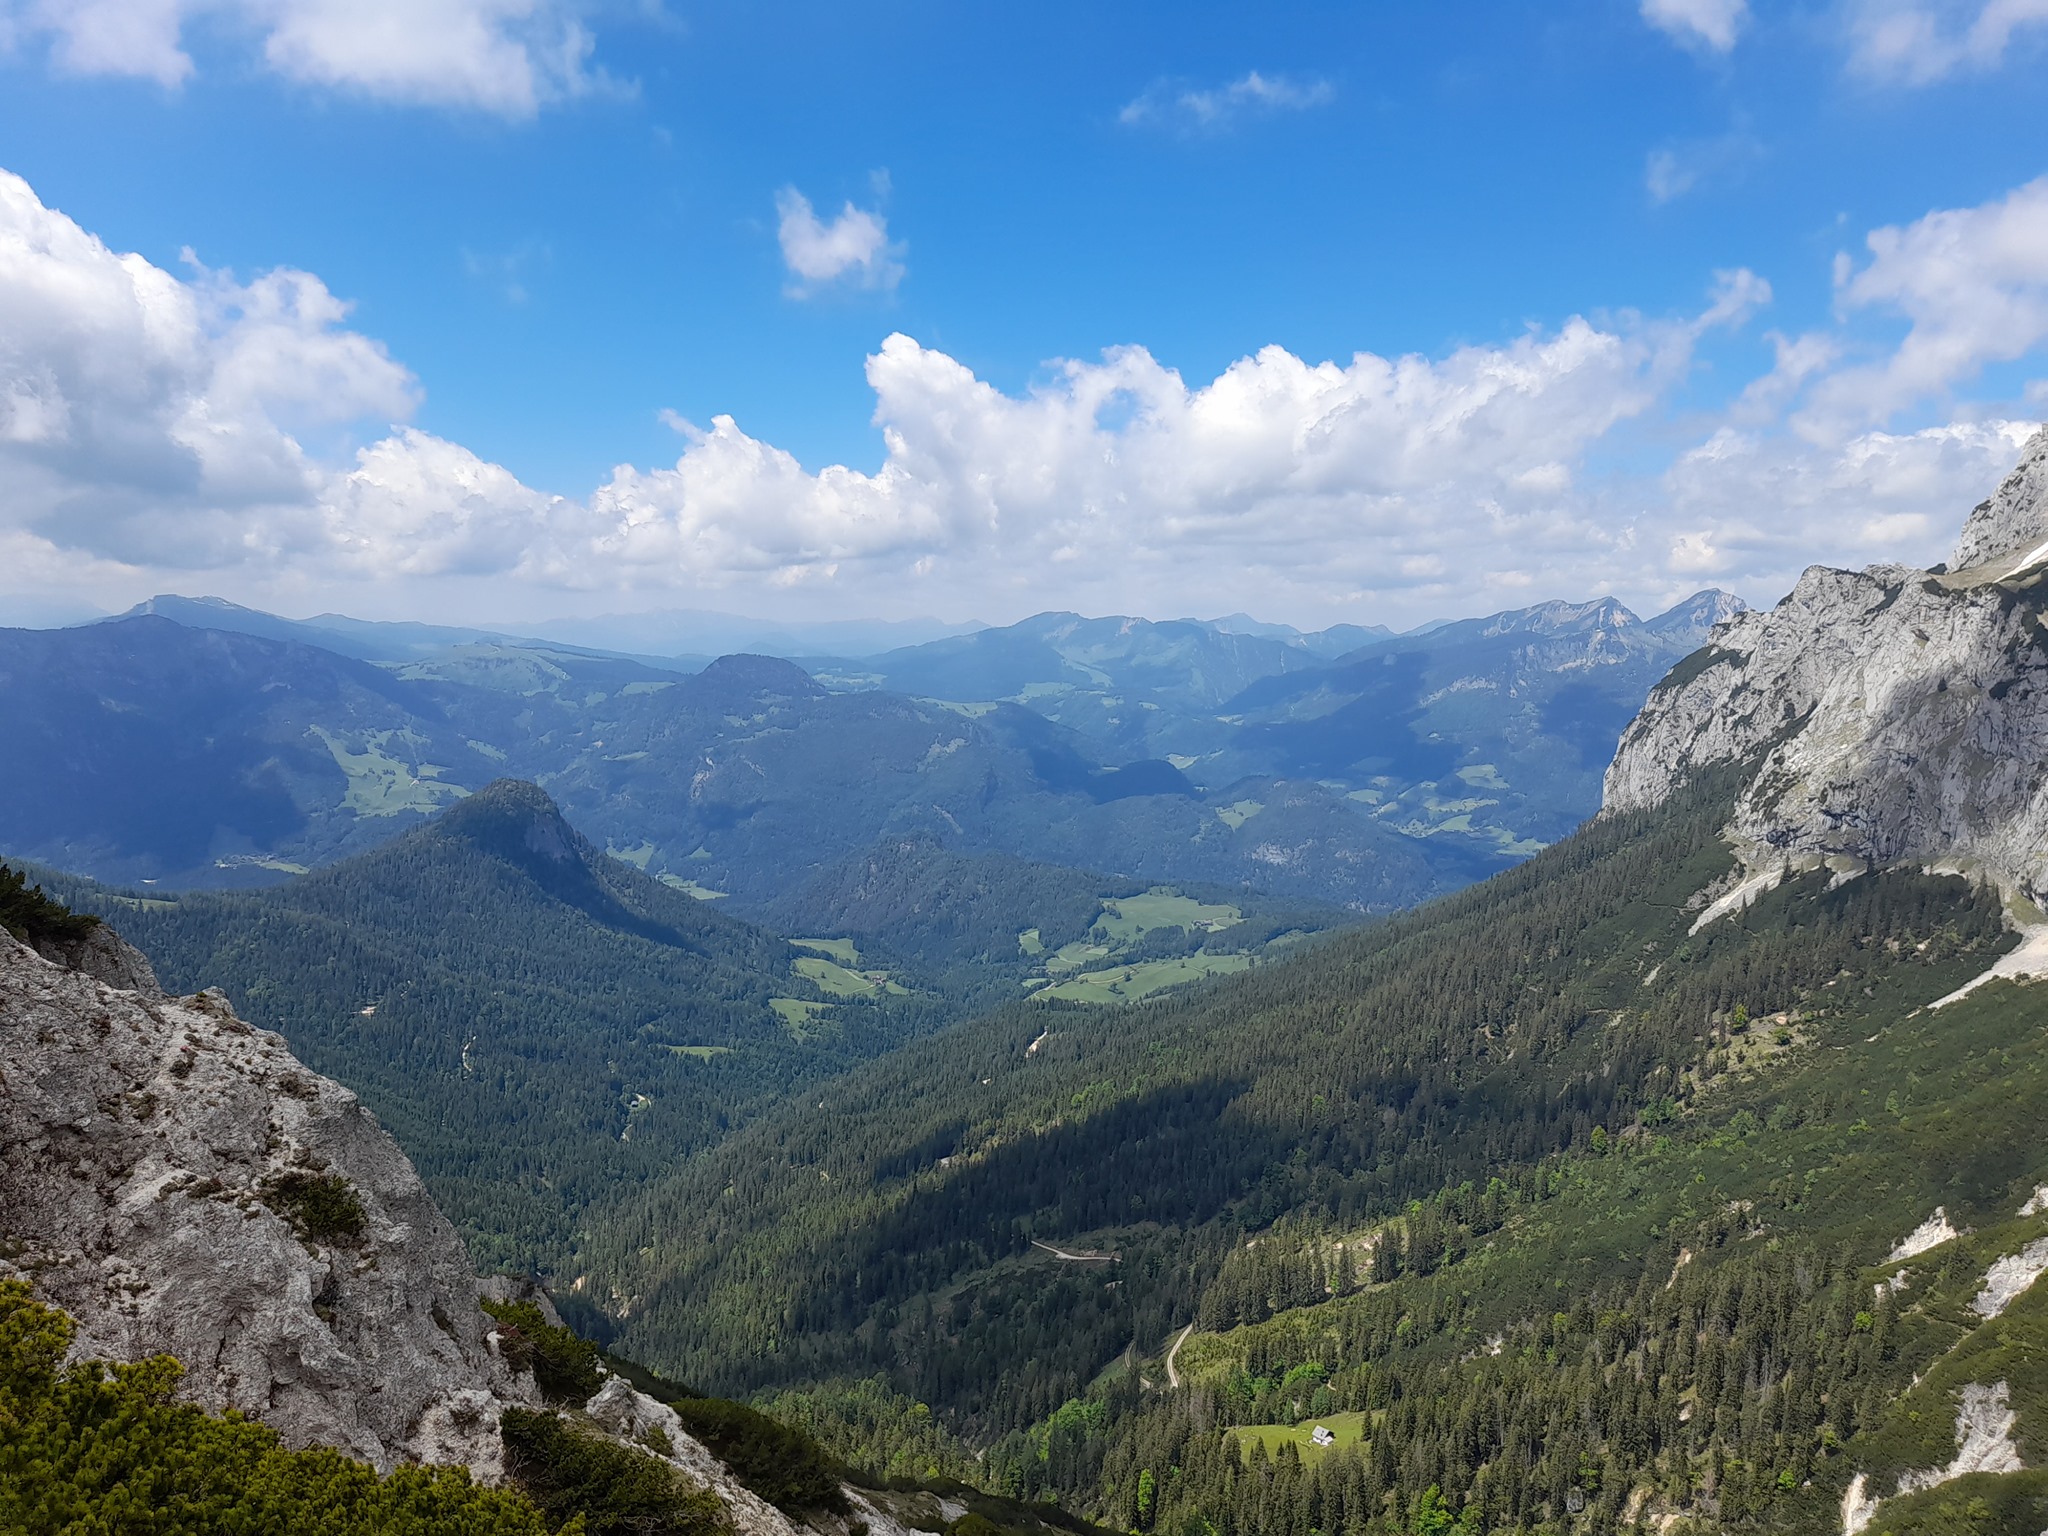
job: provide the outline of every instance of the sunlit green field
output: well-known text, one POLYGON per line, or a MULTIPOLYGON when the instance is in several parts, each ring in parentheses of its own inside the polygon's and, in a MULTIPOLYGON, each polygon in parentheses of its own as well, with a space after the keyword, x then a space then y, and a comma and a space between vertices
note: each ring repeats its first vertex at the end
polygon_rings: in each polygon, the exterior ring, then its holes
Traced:
POLYGON ((1229 1432, 1237 1438, 1241 1452, 1248 1453, 1253 1442, 1262 1443, 1270 1456, 1282 1443, 1293 1443, 1304 1461, 1312 1460, 1332 1449, 1357 1445, 1363 1440, 1368 1415, 1363 1411, 1340 1413, 1303 1421, 1296 1425, 1265 1425, 1241 1426, 1229 1432), (1329 1428, 1335 1437, 1333 1445, 1328 1447, 1315 1445, 1312 1436, 1317 1425, 1329 1428))
POLYGON ((1219 954, 1199 953, 1188 956, 1088 971, 1037 992, 1036 996, 1104 1004, 1129 1002, 1212 975, 1228 974, 1250 967, 1254 957, 1243 953, 1219 954))
POLYGON ((1096 923, 1113 943, 1131 943, 1153 928, 1182 927, 1190 932, 1222 930, 1243 921, 1241 910, 1235 906, 1203 903, 1161 887, 1132 897, 1104 901, 1102 915, 1096 923))
POLYGON ((859 955, 855 942, 848 938, 794 938, 789 941, 794 946, 815 951, 843 966, 850 967, 858 965, 859 955))

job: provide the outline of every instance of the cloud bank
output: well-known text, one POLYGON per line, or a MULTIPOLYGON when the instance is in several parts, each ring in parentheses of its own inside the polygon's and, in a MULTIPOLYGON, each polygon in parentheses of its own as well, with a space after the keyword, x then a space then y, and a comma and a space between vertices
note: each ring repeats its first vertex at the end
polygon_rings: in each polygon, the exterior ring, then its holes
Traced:
MULTIPOLYGON (((1702 345, 1768 311, 1770 285, 1747 270, 1718 273, 1693 314, 1581 318, 1448 353, 1310 361, 1272 345, 1193 381, 1136 345, 1053 364, 1036 388, 1010 395, 910 335, 888 335, 865 365, 883 452, 877 469, 811 468, 722 415, 702 431, 672 417, 686 441, 674 464, 621 465, 600 485, 570 497, 545 493, 461 446, 409 425, 421 386, 313 275, 283 269, 246 280, 190 262, 181 275, 109 249, 11 175, 0 177, 0 590, 69 591, 111 607, 167 587, 398 613, 460 594, 500 618, 590 606, 700 604, 815 616, 943 611, 1000 620, 1049 606, 1156 614, 1247 609, 1305 621, 1406 620, 1607 591, 1652 604, 1714 581, 1767 601, 1809 560, 1939 559, 1963 511, 1993 484, 2031 425, 1953 405, 1950 395, 1988 364, 2034 355, 2048 336, 2048 182, 1873 233, 1837 272, 1838 326, 1772 340, 1776 361, 1726 409, 1707 417, 1674 415, 1702 345), (1870 316, 1904 337, 1881 344, 1858 328, 1870 316)), ((859 272, 880 243, 838 245, 813 213, 812 282, 859 272)))

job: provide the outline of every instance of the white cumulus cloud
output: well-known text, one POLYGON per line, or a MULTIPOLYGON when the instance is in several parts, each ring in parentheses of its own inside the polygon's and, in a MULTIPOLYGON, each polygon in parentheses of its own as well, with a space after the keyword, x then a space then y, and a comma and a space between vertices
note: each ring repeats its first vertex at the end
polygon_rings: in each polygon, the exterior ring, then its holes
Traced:
POLYGON ((1724 54, 1732 50, 1749 15, 1747 0, 1641 0, 1640 13, 1645 21, 1685 45, 1724 54))
POLYGON ((831 221, 820 220, 808 198, 791 186, 777 193, 778 238, 784 264, 794 280, 788 288, 793 296, 803 296, 834 285, 886 290, 895 288, 905 274, 902 244, 891 244, 884 215, 857 207, 850 200, 831 221))
POLYGON ((566 0, 0 0, 0 37, 47 41, 52 66, 70 74, 132 76, 176 88, 197 72, 185 42, 189 26, 203 17, 229 38, 253 42, 265 67, 287 79, 391 101, 472 109, 513 117, 530 117, 546 102, 587 92, 607 82, 589 66, 593 40, 566 0))
POLYGON ((1322 79, 1299 80, 1282 74, 1264 74, 1255 70, 1219 86, 1203 87, 1160 81, 1120 109, 1119 121, 1126 125, 1160 124, 1185 129, 1214 131, 1226 128, 1248 116, 1310 109, 1328 104, 1335 96, 1334 86, 1322 79))
POLYGON ((1865 239, 1869 260, 1860 267, 1847 253, 1837 258, 1837 304, 1848 315, 1870 312, 1903 315, 1911 324, 1903 340, 1876 360, 1850 363, 1817 381, 1801 419, 1809 430, 1827 432, 1835 424, 1882 424, 1900 410, 1945 393, 1989 365, 2023 358, 2048 340, 2048 176, 1981 206, 1932 212, 1912 224, 1876 229, 1865 239))

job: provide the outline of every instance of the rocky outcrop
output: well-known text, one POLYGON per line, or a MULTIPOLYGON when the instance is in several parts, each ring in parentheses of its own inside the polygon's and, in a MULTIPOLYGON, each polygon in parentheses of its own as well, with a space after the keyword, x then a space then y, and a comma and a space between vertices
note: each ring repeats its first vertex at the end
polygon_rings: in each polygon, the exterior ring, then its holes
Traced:
POLYGON ((1972 511, 1964 528, 1950 566, 1959 571, 1987 564, 2012 553, 2022 553, 2048 540, 2048 427, 2028 441, 2019 464, 1991 497, 1972 511))
POLYGON ((212 1410, 236 1408, 274 1426, 291 1446, 330 1445, 384 1469, 405 1460, 463 1463, 488 1478, 501 1470, 498 1418, 505 1405, 537 1402, 529 1377, 516 1377, 498 1356, 466 1252, 403 1153, 347 1089, 304 1068, 276 1035, 242 1023, 219 992, 172 998, 157 990, 146 961, 104 928, 53 960, 0 932, 0 1275, 20 1275, 77 1322, 75 1356, 130 1360, 167 1352, 186 1366, 180 1393, 212 1410))
POLYGON ((658 1457, 721 1501, 736 1536, 861 1536, 926 1536, 941 1531, 967 1513, 967 1506, 926 1492, 868 1489, 841 1484, 842 1511, 811 1510, 796 1518, 758 1496, 688 1430, 675 1410, 634 1388, 623 1377, 611 1376, 582 1409, 580 1417, 621 1444, 658 1457))
POLYGON ((75 938, 31 937, 29 943, 43 958, 67 969, 80 971, 119 990, 159 993, 160 987, 151 963, 140 952, 120 939, 111 928, 98 923, 85 934, 75 938))
POLYGON ((1937 863, 1979 876, 2038 900, 2048 893, 2048 634, 2048 428, 2030 440, 2020 467, 1969 519, 1953 571, 1878 565, 1860 573, 1812 567, 1776 609, 1737 614, 1659 685, 1623 738, 1605 780, 1604 811, 1650 808, 1716 764, 1749 763, 1728 831, 1750 869, 1828 861, 1840 870, 1905 862, 1937 863))

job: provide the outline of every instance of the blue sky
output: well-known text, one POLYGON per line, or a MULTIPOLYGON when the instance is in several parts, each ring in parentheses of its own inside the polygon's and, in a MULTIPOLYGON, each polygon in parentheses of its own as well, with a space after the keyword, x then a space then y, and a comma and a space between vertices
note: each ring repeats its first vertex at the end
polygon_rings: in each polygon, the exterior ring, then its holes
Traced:
POLYGON ((2048 126, 2039 105, 2048 5, 1867 0, 1751 8, 1738 0, 1492 5, 594 5, 555 0, 0 1, 0 168, 18 177, 12 265, 0 258, 0 383, 28 402, 0 432, 17 619, 200 589, 281 608, 502 619, 681 605, 791 616, 1017 617, 1043 607, 1394 623, 1609 589, 1646 607, 1713 581, 1769 601, 1808 560, 1934 559, 2048 404, 2048 126), (194 313, 168 355, 135 317, 152 303, 65 274, 115 271, 90 250, 51 253, 51 227, 164 273, 194 313), (147 452, 88 423, 155 420, 164 440, 147 452), (318 280, 274 315, 279 270, 318 280))

